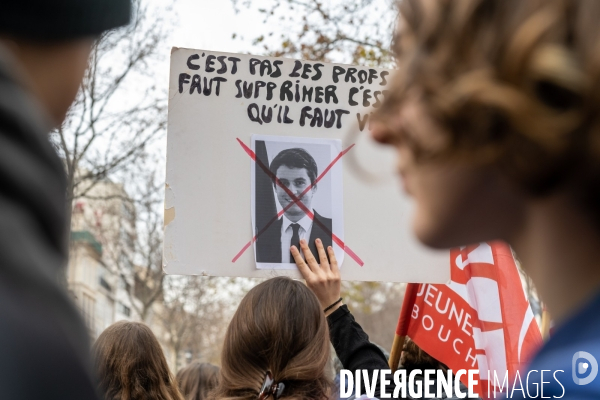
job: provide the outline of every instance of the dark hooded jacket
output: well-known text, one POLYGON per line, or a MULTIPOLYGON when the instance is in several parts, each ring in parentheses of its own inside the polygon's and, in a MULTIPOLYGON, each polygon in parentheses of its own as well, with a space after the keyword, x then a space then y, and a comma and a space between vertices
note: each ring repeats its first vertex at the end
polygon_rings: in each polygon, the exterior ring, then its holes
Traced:
POLYGON ((66 180, 64 168, 48 138, 50 127, 40 106, 17 79, 18 69, 7 50, 0 46, 0 350, 0 399, 77 400, 96 399, 95 384, 92 375, 87 331, 61 280, 67 259, 66 193, 66 180))

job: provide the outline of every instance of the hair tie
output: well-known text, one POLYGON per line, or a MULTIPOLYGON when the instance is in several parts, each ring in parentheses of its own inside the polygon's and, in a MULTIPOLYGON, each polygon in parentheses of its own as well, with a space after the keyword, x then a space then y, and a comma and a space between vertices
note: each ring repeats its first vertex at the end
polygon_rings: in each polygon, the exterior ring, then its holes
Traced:
POLYGON ((323 312, 325 313, 331 309, 343 300, 343 299, 341 296, 339 299, 324 309, 323 312))
POLYGON ((265 378, 258 395, 258 400, 266 400, 269 396, 273 396, 274 399, 278 399, 281 395, 285 387, 284 383, 280 382, 275 382, 270 371, 266 371, 265 378))

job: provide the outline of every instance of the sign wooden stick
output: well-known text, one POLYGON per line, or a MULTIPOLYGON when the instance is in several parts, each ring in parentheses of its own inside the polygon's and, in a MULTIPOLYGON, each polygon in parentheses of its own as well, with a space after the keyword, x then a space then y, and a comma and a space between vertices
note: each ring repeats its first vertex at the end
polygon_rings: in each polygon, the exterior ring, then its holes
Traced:
POLYGON ((420 284, 416 283, 408 283, 406 289, 395 335, 390 354, 389 362, 389 366, 393 373, 396 371, 399 365, 401 355, 407 335, 408 325, 414 302, 416 298, 420 284))

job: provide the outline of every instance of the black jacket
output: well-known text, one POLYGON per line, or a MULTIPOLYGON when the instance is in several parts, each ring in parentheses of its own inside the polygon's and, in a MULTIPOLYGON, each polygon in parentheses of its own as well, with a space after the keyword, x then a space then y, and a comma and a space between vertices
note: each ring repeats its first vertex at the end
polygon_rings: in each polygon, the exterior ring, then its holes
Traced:
MULTIPOLYGON (((256 243, 256 261, 266 263, 281 263, 282 258, 281 249, 281 230, 283 222, 283 218, 279 218, 266 228, 264 232, 258 236, 256 243)), ((314 218, 309 241, 309 247, 314 256, 318 258, 315 242, 316 238, 320 238, 325 248, 332 245, 332 220, 328 218, 323 217, 314 210, 314 218)))
MULTIPOLYGON (((389 369, 389 365, 385 356, 379 347, 369 341, 369 337, 355 320, 346 305, 343 305, 327 317, 330 334, 330 339, 338 357, 344 368, 353 371, 361 369, 365 369, 369 371, 385 369, 389 369)), ((379 398, 380 394, 379 384, 374 395, 379 398)), ((389 388, 387 392, 392 392, 394 388, 389 388)))
POLYGON ((65 193, 66 183, 64 168, 48 139, 49 126, 37 104, 13 77, 9 57, 0 45, 0 350, 0 399, 65 400, 77 400, 96 399, 94 382, 92 378, 88 334, 79 314, 64 288, 59 283, 67 258, 67 238, 65 193))
MULTIPOLYGON (((361 327, 355 320, 346 305, 343 305, 327 317, 330 333, 330 339, 340 361, 345 369, 353 371, 364 369, 370 371, 385 369, 389 369, 389 364, 384 354, 378 346, 370 342, 368 336, 361 327)), ((375 397, 380 398, 380 385, 376 384, 375 397)), ((394 390, 393 381, 386 391, 391 394, 394 390)), ((467 388, 460 382, 462 392, 466 394, 467 388)), ((458 399, 458 397, 443 397, 439 399, 458 399)), ((434 385, 431 392, 435 393, 437 390, 434 385)))

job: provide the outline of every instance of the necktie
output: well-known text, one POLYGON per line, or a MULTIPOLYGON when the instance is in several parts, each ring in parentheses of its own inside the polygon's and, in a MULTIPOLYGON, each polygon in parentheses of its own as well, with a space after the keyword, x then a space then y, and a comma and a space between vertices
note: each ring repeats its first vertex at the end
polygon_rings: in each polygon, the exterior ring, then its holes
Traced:
MULTIPOLYGON (((300 251, 300 246, 299 244, 300 240, 299 235, 299 231, 300 225, 296 223, 294 223, 290 225, 293 231, 292 237, 290 242, 290 246, 296 246, 300 251)), ((295 262, 293 256, 290 251, 290 262, 293 263, 295 262)))

